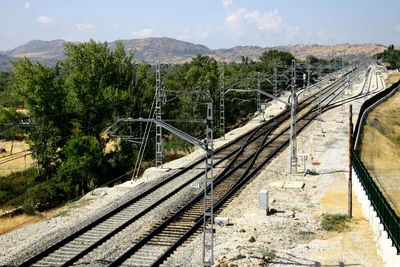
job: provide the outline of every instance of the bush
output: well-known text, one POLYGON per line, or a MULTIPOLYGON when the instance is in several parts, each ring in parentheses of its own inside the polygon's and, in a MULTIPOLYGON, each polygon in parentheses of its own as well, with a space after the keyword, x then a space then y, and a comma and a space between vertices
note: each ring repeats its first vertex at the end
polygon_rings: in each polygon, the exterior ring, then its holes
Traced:
MULTIPOLYGON (((6 176, 0 177, 0 205, 1 205, 21 195, 26 192, 27 188, 34 185, 37 174, 36 169, 30 168, 24 171, 12 173, 6 176)), ((18 200, 12 205, 18 205, 24 201, 18 200)))
POLYGON ((34 215, 35 213, 35 207, 34 203, 30 202, 32 201, 27 200, 23 203, 22 208, 23 212, 26 214, 30 215, 34 215))
POLYGON ((263 252, 263 257, 264 255, 265 260, 270 261, 272 261, 276 256, 274 251, 269 249, 270 248, 266 248, 263 252))
POLYGON ((343 214, 324 214, 322 220, 322 226, 324 230, 329 231, 341 231, 347 228, 349 228, 348 227, 347 223, 350 221, 348 216, 343 214))

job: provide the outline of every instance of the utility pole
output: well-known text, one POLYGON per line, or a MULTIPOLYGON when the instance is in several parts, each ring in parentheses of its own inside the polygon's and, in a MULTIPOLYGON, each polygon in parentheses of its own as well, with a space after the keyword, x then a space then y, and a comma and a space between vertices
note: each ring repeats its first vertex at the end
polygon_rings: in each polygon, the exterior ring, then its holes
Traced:
POLYGON ((273 80, 274 78, 273 85, 273 95, 275 96, 279 96, 277 82, 277 67, 276 60, 274 57, 274 61, 273 76, 273 80))
MULTIPOLYGON (((318 126, 321 130, 322 132, 322 110, 321 106, 322 96, 322 89, 323 88, 319 87, 318 105, 318 126)), ((322 77, 322 66, 319 66, 319 69, 320 77, 322 77)))
POLYGON ((350 103, 349 110, 349 170, 348 189, 348 215, 351 220, 352 217, 352 136, 353 132, 352 113, 352 106, 350 103))
POLYGON ((307 90, 309 90, 310 82, 310 66, 308 58, 307 60, 307 90))
POLYGON ((292 60, 292 67, 291 94, 291 117, 290 138, 290 157, 289 172, 289 176, 295 172, 297 172, 297 132, 296 127, 297 113, 296 115, 297 108, 296 87, 296 79, 295 60, 292 60))
MULTIPOLYGON (((261 95, 259 91, 257 91, 257 111, 260 112, 261 112, 261 95)), ((259 90, 261 89, 260 82, 260 72, 258 72, 257 79, 257 89, 259 90)))
POLYGON ((213 226, 214 221, 213 212, 213 118, 212 101, 207 104, 207 113, 206 122, 207 126, 206 133, 206 141, 205 145, 206 155, 206 162, 204 192, 204 205, 203 228, 203 266, 212 266, 213 264, 214 227, 213 226), (207 190, 208 186, 211 189, 207 190))
POLYGON ((225 94, 224 89, 225 91, 224 84, 224 64, 222 61, 221 65, 220 84, 220 135, 221 139, 225 139, 225 113, 224 106, 225 98, 225 94))
MULTIPOLYGON (((160 64, 161 63, 157 62, 156 69, 156 98, 155 113, 155 117, 157 120, 161 120, 161 116, 162 94, 161 89, 162 91, 161 77, 160 68, 160 64)), ((162 131, 162 127, 158 125, 156 125, 156 167, 161 167, 162 169, 163 157, 163 148, 162 131)))

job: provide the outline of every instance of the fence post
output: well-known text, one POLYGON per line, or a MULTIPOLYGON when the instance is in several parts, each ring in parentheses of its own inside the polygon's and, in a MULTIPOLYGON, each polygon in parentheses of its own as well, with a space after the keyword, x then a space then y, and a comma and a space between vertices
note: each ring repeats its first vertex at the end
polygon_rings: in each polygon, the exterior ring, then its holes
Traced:
POLYGON ((349 170, 348 189, 348 215, 351 220, 352 216, 352 153, 353 149, 352 148, 352 136, 353 132, 352 115, 352 106, 350 103, 349 110, 349 170))

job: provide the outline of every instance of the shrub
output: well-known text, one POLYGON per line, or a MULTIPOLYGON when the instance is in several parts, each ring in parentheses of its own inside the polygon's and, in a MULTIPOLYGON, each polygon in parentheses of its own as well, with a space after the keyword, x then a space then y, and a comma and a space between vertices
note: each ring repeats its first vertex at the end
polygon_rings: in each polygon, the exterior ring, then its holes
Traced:
POLYGON ((263 255, 266 260, 271 261, 276 257, 275 253, 274 251, 269 249, 270 248, 265 248, 264 252, 263 250, 263 255))
POLYGON ((324 230, 329 231, 341 231, 347 228, 349 228, 348 227, 347 223, 350 221, 348 216, 343 214, 324 214, 322 218, 322 226, 324 230))

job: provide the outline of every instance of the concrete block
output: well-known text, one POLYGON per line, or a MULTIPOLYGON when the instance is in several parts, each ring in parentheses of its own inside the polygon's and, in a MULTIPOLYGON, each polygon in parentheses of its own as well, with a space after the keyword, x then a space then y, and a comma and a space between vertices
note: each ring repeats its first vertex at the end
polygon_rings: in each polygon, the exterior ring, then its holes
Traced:
POLYGON ((259 204, 259 209, 262 210, 264 210, 268 215, 269 209, 269 191, 267 190, 260 190, 258 194, 259 204))
POLYGON ((225 225, 225 226, 230 224, 230 221, 228 217, 215 217, 214 219, 214 223, 218 225, 225 225))

